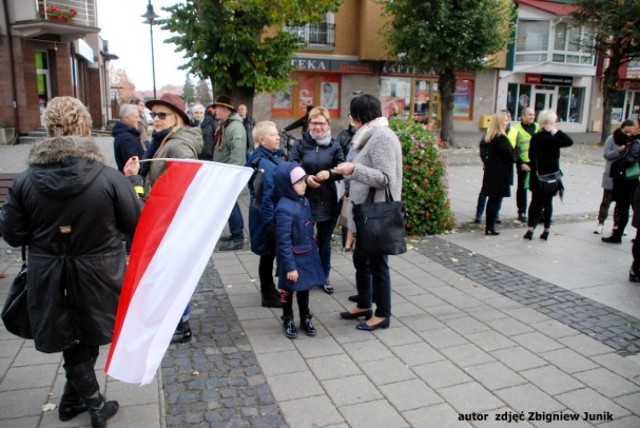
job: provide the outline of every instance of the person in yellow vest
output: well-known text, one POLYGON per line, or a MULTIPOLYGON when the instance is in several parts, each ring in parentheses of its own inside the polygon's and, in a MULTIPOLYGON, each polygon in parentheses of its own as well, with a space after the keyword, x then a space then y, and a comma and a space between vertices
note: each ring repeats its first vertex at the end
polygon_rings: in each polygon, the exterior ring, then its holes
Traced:
MULTIPOLYGON (((507 110, 501 110, 501 113, 505 114, 509 123, 506 130, 507 134, 507 137, 512 148, 515 151, 517 135, 518 134, 516 129, 510 125, 512 118, 510 112, 507 110)), ((476 224, 480 224, 482 216, 484 212, 488 197, 480 190, 478 197, 474 222, 476 224)), ((484 135, 480 143, 480 157, 483 164, 483 170, 486 166, 488 154, 488 143, 484 141, 484 135)), ((499 212, 501 208, 502 201, 501 199, 498 203, 495 223, 500 224, 501 220, 499 218, 499 212)))
POLYGON ((518 221, 524 223, 528 220, 526 218, 527 206, 527 189, 524 188, 527 181, 527 176, 530 170, 529 148, 531 139, 534 134, 538 132, 539 126, 535 121, 535 110, 531 107, 526 107, 522 113, 521 122, 512 128, 517 132, 515 149, 517 157, 516 165, 517 175, 517 185, 516 198, 518 213, 518 221))

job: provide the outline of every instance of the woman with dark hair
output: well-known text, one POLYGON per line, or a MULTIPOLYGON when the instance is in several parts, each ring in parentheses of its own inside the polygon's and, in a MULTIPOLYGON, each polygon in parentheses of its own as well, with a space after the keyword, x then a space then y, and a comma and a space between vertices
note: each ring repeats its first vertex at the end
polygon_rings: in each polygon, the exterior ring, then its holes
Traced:
MULTIPOLYGON (((353 162, 344 162, 332 169, 337 174, 350 175, 350 201, 354 204, 364 203, 370 188, 376 189, 374 201, 385 201, 385 188, 389 187, 394 200, 400 200, 402 189, 402 149, 399 139, 389 127, 387 119, 383 116, 381 104, 378 98, 368 94, 364 94, 353 98, 350 105, 350 123, 357 130, 351 142, 355 156, 353 162)), ((364 316, 365 320, 355 327, 359 330, 371 331, 376 329, 389 327, 391 314, 391 283, 387 255, 366 256, 357 243, 357 231, 352 215, 348 220, 348 228, 355 231, 356 241, 353 257, 353 263, 356 271, 357 305, 339 314, 342 319, 356 319, 364 316), (376 304, 375 315, 372 310, 372 301, 376 304)))
POLYGON ((120 233, 133 233, 142 208, 132 186, 141 184, 142 179, 137 174, 140 163, 132 157, 125 165, 122 173, 105 165, 105 154, 90 136, 91 120, 88 112, 80 101, 71 97, 58 97, 51 100, 44 113, 45 126, 50 137, 34 144, 28 157, 28 168, 14 180, 0 214, 0 234, 10 246, 28 246, 28 313, 36 350, 46 353, 62 352, 66 380, 58 408, 59 419, 65 422, 86 411, 90 414, 92 428, 105 427, 107 422, 119 409, 118 401, 107 401, 101 393, 94 367, 99 354, 99 347, 111 342, 119 297, 126 266, 125 250, 120 239, 120 233))
POLYGON ((323 289, 325 293, 332 294, 334 290, 330 284, 329 277, 331 266, 331 236, 336 225, 339 213, 339 206, 337 196, 336 181, 343 177, 331 171, 332 168, 345 160, 342 148, 339 144, 331 135, 331 121, 329 111, 323 107, 314 107, 309 113, 309 131, 304 133, 302 138, 293 145, 289 160, 299 163, 308 175, 306 179, 307 186, 306 195, 310 203, 316 228, 318 245, 323 268, 326 279, 323 289))
POLYGON ((531 240, 541 214, 543 214, 544 230, 540 236, 541 240, 548 240, 553 209, 553 197, 557 194, 562 195, 564 188, 561 181, 560 162, 560 149, 573 145, 573 140, 565 133, 557 128, 557 114, 551 110, 544 110, 539 113, 537 121, 540 128, 539 132, 535 133, 531 139, 529 150, 530 166, 530 182, 529 189, 533 195, 528 210, 528 229, 522 239, 531 240), (541 187, 540 175, 557 174, 557 186, 551 190, 541 187))

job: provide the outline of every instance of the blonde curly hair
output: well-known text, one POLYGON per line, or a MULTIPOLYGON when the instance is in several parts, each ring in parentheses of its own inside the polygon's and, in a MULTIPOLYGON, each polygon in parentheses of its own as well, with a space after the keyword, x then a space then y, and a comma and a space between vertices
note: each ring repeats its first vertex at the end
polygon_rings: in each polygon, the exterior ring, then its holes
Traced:
POLYGON ((44 121, 48 137, 69 136, 91 136, 92 121, 88 111, 81 101, 75 98, 67 96, 54 97, 48 104, 44 112, 44 121))

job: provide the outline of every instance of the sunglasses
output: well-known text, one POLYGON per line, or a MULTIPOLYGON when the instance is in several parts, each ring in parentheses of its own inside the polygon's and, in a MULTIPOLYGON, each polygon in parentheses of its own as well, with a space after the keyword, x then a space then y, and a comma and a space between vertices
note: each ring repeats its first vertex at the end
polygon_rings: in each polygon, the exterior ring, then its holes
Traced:
POLYGON ((160 120, 164 120, 168 117, 167 116, 171 114, 171 115, 174 113, 158 112, 151 112, 150 115, 152 119, 155 119, 157 116, 160 120))

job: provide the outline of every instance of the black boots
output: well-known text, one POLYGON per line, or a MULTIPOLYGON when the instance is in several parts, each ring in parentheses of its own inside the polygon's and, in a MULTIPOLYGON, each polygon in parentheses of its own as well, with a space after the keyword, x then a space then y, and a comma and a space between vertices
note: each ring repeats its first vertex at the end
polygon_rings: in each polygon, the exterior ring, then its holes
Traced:
POLYGON ((306 335, 310 336, 314 336, 318 333, 317 332, 315 328, 311 322, 312 316, 313 315, 310 314, 306 315, 301 315, 301 321, 300 328, 304 331, 306 335))
POLYGON ((170 343, 172 344, 185 343, 190 342, 192 338, 192 332, 188 320, 186 321, 180 321, 173 335, 170 343))
POLYGON ((283 327, 285 336, 291 339, 296 338, 297 336, 297 330, 294 323, 293 318, 293 316, 282 316, 281 318, 283 322, 283 327))
POLYGON ((261 284, 261 293, 262 297, 261 304, 262 307, 275 308, 281 308, 282 304, 280 300, 280 294, 273 283, 269 284, 261 284))
POLYGON ((58 409, 59 417, 60 421, 67 422, 79 414, 88 410, 84 403, 81 396, 68 380, 65 383, 63 392, 58 409))
POLYGON ((118 412, 119 406, 118 401, 106 401, 104 397, 100 394, 99 385, 95 373, 92 360, 87 362, 74 366, 65 368, 67 380, 75 390, 81 397, 90 415, 92 428, 102 428, 106 427, 106 421, 118 412))

